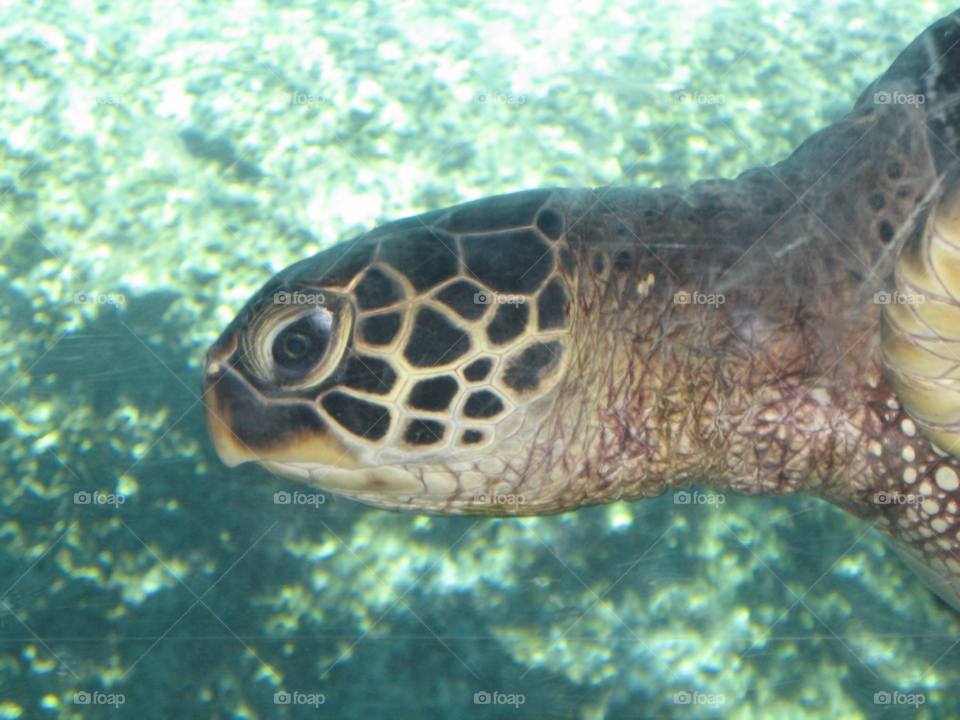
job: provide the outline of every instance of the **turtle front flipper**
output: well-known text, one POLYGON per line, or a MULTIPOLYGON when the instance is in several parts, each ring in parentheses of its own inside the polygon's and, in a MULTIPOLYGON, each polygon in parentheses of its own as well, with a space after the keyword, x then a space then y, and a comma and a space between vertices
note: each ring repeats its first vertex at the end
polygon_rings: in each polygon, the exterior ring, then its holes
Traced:
MULTIPOLYGON (((926 221, 904 247, 895 268, 895 293, 879 292, 876 300, 882 303, 881 350, 885 372, 900 402, 921 432, 934 443, 932 450, 943 456, 915 467, 909 462, 897 473, 898 489, 878 492, 872 501, 893 505, 880 521, 898 541, 893 547, 933 591, 960 612, 960 533, 957 528, 960 510, 960 413, 960 173, 954 173, 941 184, 943 191, 926 221)), ((905 446, 898 459, 915 460, 913 446, 905 446)), ((899 422, 907 435, 915 432, 910 418, 899 422)))
POLYGON ((931 26, 903 51, 887 72, 863 92, 856 106, 910 102, 921 119, 936 180, 918 201, 894 266, 894 287, 877 292, 873 301, 881 304, 881 355, 885 374, 904 409, 891 411, 890 434, 876 446, 884 448, 874 472, 884 489, 866 499, 882 513, 879 522, 894 539, 894 548, 924 582, 954 608, 960 611, 960 318, 960 68, 960 13, 954 13, 931 26), (934 444, 929 449, 915 437, 918 430, 934 444))
POLYGON ((894 294, 885 291, 877 293, 876 300, 884 305, 882 316, 882 356, 888 377, 901 402, 924 434, 947 453, 960 457, 960 175, 953 175, 922 230, 906 244, 896 265, 894 294))

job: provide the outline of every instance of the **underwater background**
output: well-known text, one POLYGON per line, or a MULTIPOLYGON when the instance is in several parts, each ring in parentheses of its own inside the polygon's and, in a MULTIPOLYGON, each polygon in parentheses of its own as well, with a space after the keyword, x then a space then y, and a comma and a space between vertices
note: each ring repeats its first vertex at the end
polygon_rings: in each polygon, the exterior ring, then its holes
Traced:
POLYGON ((869 526, 818 500, 727 498, 723 505, 677 505, 672 494, 635 504, 618 503, 554 517, 518 519, 430 518, 371 510, 328 493, 313 506, 276 504, 275 493, 313 490, 248 464, 228 471, 207 439, 199 396, 202 355, 245 301, 276 270, 389 220, 493 194, 538 187, 686 184, 781 160, 809 135, 846 114, 859 94, 925 26, 955 8, 945 2, 683 2, 615 0, 203 1, 128 3, 0 0, 0 718, 575 718, 960 718, 960 616, 932 595, 869 526), (877 703, 877 693, 901 693, 914 703, 877 703))

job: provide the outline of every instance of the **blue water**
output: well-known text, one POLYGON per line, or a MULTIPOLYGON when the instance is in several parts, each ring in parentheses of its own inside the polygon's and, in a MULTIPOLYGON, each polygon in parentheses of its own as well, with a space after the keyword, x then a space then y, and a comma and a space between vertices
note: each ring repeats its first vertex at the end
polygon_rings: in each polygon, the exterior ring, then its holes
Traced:
POLYGON ((170 3, 0 3, 0 718, 455 718, 471 716, 597 719, 671 717, 960 718, 960 617, 932 596, 868 527, 817 499, 726 499, 723 505, 678 506, 670 496, 537 519, 426 518, 375 511, 331 495, 316 507, 274 504, 274 493, 305 489, 254 467, 224 468, 207 438, 199 398, 202 355, 251 293, 280 268, 381 222, 479 197, 533 187, 683 184, 781 160, 807 136, 842 116, 860 93, 924 27, 954 8, 942 3, 761 3, 579 2, 177 2, 170 3))

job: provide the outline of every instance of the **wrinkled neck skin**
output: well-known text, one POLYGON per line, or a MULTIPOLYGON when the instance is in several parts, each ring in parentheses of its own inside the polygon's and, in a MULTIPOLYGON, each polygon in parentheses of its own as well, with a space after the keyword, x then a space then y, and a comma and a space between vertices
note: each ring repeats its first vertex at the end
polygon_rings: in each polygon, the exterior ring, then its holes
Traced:
POLYGON ((884 376, 879 348, 881 307, 873 293, 893 289, 890 278, 899 247, 924 228, 938 189, 936 160, 925 148, 923 124, 908 109, 873 105, 860 109, 808 140, 785 163, 746 172, 736 180, 698 182, 688 189, 570 191, 558 199, 568 219, 568 240, 577 260, 575 350, 557 402, 557 422, 542 429, 548 446, 574 441, 549 495, 550 510, 597 502, 655 496, 669 489, 703 485, 720 491, 749 494, 812 493, 886 526, 896 521, 873 498, 878 491, 933 494, 935 473, 945 466, 960 475, 958 462, 937 452, 902 409, 884 376))
POLYGON ((610 357, 596 378, 576 377, 566 389, 582 396, 582 417, 590 416, 590 471, 620 489, 624 499, 654 496, 670 490, 700 485, 724 492, 755 494, 811 493, 845 503, 852 495, 880 490, 877 447, 884 453, 901 454, 904 416, 884 378, 880 360, 880 305, 860 299, 860 284, 852 279, 807 306, 783 307, 781 289, 769 289, 778 304, 768 304, 764 293, 717 282, 703 284, 645 267, 638 273, 596 275, 596 264, 587 262, 582 312, 597 333, 584 333, 578 351, 584 356, 610 357), (856 306, 857 313, 839 310, 856 306))
MULTIPOLYGON (((837 345, 829 346, 821 333, 824 308, 813 307, 773 313, 766 311, 756 293, 709 287, 650 272, 615 283, 597 283, 597 303, 588 313, 598 317, 602 339, 599 355, 612 358, 606 376, 588 396, 594 400, 591 455, 597 474, 621 486, 625 498, 656 496, 669 489, 701 485, 725 492, 791 494, 799 491, 840 498, 855 488, 872 488, 867 443, 881 414, 888 414, 887 402, 892 396, 883 379, 878 350, 880 306, 870 304, 860 316, 850 316, 837 345), (646 292, 630 298, 638 286, 646 292)), ((598 354, 592 342, 582 352, 598 354)))

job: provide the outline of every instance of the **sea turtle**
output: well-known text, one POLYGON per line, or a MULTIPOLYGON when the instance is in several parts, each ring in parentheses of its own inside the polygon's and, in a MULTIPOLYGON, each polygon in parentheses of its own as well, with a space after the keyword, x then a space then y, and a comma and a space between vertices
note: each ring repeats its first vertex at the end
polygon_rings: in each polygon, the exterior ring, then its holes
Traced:
POLYGON ((849 115, 809 138, 783 163, 747 170, 736 179, 699 181, 687 188, 539 189, 492 197, 392 222, 291 266, 257 292, 210 350, 204 368, 206 418, 216 449, 228 466, 256 459, 270 470, 378 507, 427 513, 544 514, 622 499, 639 499, 698 484, 716 491, 755 494, 813 493, 881 527, 936 592, 960 611, 960 214, 960 10, 929 27, 860 97, 849 115))

